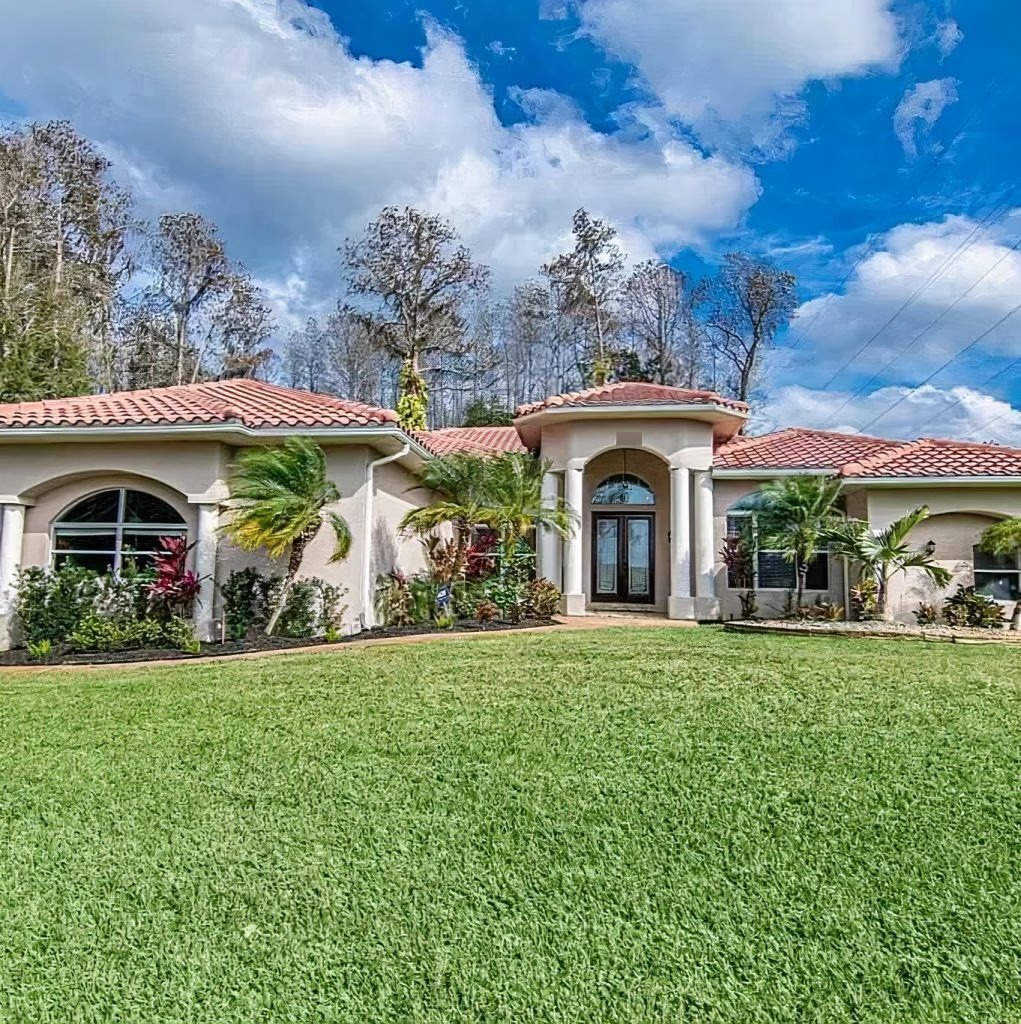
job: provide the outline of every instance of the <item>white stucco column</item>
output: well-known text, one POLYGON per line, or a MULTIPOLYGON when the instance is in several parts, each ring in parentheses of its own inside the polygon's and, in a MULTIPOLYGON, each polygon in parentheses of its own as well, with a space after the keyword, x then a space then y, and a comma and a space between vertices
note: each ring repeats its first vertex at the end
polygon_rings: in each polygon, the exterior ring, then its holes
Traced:
POLYGON ((17 574, 21 564, 25 517, 25 506, 20 504, 4 504, 0 524, 0 650, 6 650, 10 648, 12 640, 12 629, 16 599, 15 589, 17 580, 17 574))
MULTIPOLYGON (((540 527, 538 541, 538 575, 551 581, 558 589, 562 589, 562 540, 554 530, 540 527)), ((544 476, 542 488, 542 502, 545 508, 554 508, 559 497, 559 477, 554 471, 548 471, 544 476)))
POLYGON ((694 539, 695 567, 696 616, 699 620, 720 618, 720 610, 715 587, 715 552, 713 490, 713 479, 710 471, 697 471, 694 475, 694 487, 695 535, 694 539))
POLYGON ((670 556, 671 560, 671 586, 668 604, 668 617, 678 619, 695 619, 695 604, 691 592, 691 506, 690 502, 691 476, 689 469, 683 466, 670 466, 671 532, 670 556))
POLYGON ((563 601, 565 613, 569 615, 586 615, 586 601, 583 582, 583 485, 585 458, 573 458, 568 460, 565 475, 565 503, 575 522, 575 529, 565 543, 563 601))
POLYGON ((195 555, 195 571, 200 580, 200 589, 193 615, 197 637, 203 641, 210 641, 216 638, 215 603, 218 542, 219 508, 218 504, 202 503, 197 505, 197 525, 195 555))

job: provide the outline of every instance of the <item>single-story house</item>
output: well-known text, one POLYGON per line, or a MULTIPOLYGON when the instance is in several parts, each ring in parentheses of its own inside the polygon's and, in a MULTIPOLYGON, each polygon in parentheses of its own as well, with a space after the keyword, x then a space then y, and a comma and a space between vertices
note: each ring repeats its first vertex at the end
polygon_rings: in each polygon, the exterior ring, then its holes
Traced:
MULTIPOLYGON (((404 512, 430 499, 417 480, 426 461, 451 452, 533 451, 550 463, 544 493, 564 498, 582 525, 568 541, 545 533, 538 540, 539 571, 561 589, 566 614, 635 606, 677 618, 707 620, 738 615, 740 581, 729 580, 720 556, 726 535, 739 531, 750 512, 745 501, 764 481, 798 473, 836 474, 843 480, 848 512, 880 528, 921 503, 933 511, 914 539, 934 546, 936 560, 961 580, 1005 601, 1021 596, 1021 563, 984 556, 975 548, 982 531, 998 518, 1021 515, 1021 450, 991 445, 927 439, 910 442, 795 428, 756 437, 741 434, 749 409, 716 393, 637 383, 619 383, 549 398, 520 408, 512 427, 452 428, 408 435, 391 411, 251 380, 231 380, 140 391, 0 406, 0 644, 10 644, 14 587, 19 567, 57 565, 69 558, 100 569, 119 567, 126 551, 142 558, 164 535, 184 535, 193 543, 193 568, 204 579, 196 617, 199 635, 211 638, 220 613, 216 588, 232 570, 259 560, 232 547, 221 532, 232 460, 246 446, 279 443, 295 433, 315 438, 327 454, 329 472, 343 494, 338 510, 350 523, 355 543, 346 562, 330 566, 325 535, 306 554, 305 571, 346 587, 348 629, 372 625, 374 583, 380 572, 423 567, 421 544, 399 533, 404 512)), ((793 570, 777 552, 756 552, 760 611, 781 611, 793 570)), ((848 582, 842 565, 822 551, 809 571, 810 594, 846 606, 848 582)), ((891 602, 898 617, 909 619, 920 601, 933 599, 931 585, 911 575, 899 581, 891 602)))

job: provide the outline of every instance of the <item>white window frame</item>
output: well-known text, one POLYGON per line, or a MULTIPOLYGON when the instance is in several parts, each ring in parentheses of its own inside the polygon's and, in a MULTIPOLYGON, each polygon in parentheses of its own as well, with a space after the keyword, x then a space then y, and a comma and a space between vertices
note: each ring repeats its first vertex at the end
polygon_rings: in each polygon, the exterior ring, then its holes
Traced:
MULTIPOLYGON (((55 567, 58 557, 81 555, 112 555, 111 571, 116 575, 121 572, 124 560, 123 539, 125 533, 142 534, 160 537, 182 537, 187 539, 188 529, 186 522, 170 523, 135 523, 126 521, 126 502, 128 492, 143 493, 168 505, 167 501, 156 494, 134 487, 108 487, 89 493, 78 498, 54 520, 51 529, 50 564, 55 567), (70 514, 82 503, 93 497, 112 491, 118 491, 117 519, 113 521, 95 522, 68 521, 64 518, 70 514), (57 548, 57 541, 59 536, 68 537, 82 536, 100 532, 114 533, 114 551, 80 548, 57 548)), ((134 557, 136 553, 128 551, 128 557, 134 557)))
MULTIPOLYGON (((793 582, 790 587, 771 587, 759 585, 759 555, 763 553, 783 556, 782 550, 776 549, 760 548, 758 541, 758 520, 755 510, 729 510, 725 517, 725 537, 740 536, 731 533, 729 521, 733 519, 747 519, 751 521, 752 557, 753 568, 752 575, 752 588, 730 586, 729 570, 726 574, 727 589, 733 591, 752 589, 762 592, 788 593, 797 589, 797 569, 791 562, 792 578, 793 582)), ((830 562, 828 549, 817 549, 813 558, 823 558, 826 569, 826 588, 805 587, 807 592, 818 593, 830 593, 830 562)))

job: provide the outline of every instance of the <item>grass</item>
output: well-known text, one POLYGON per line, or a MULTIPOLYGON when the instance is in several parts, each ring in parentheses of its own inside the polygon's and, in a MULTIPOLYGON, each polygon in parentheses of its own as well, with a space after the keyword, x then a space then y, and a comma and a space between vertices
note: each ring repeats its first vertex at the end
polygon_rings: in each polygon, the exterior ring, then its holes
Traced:
POLYGON ((1015 650, 899 642, 730 636, 715 630, 620 630, 519 636, 203 666, 0 678, 0 1021, 292 1022, 1008 1021, 1021 1019, 1021 675, 1015 650))

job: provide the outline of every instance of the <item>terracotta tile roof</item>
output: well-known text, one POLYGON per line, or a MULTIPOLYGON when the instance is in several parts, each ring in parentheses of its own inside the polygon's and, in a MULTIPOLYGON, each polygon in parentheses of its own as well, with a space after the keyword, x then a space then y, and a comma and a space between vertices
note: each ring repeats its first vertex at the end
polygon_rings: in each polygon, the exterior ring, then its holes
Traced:
POLYGON ((492 426, 488 427, 471 427, 449 428, 418 433, 415 438, 435 455, 443 456, 459 452, 481 454, 514 451, 521 452, 527 451, 516 429, 511 426, 492 426))
POLYGON ((899 446, 894 450, 846 464, 841 472, 848 477, 993 477, 1012 476, 1021 477, 1021 450, 997 445, 926 438, 899 446))
POLYGON ((0 405, 0 428, 63 426, 79 427, 133 425, 189 425, 238 423, 248 428, 298 427, 353 427, 397 424, 397 413, 364 404, 287 388, 255 380, 239 379, 82 397, 0 405))
POLYGON ((757 437, 742 437, 721 445, 714 454, 714 467, 724 469, 770 470, 779 469, 829 470, 845 478, 930 477, 935 478, 1021 476, 1021 450, 995 445, 948 440, 924 439, 908 442, 798 428, 792 428, 757 437))
POLYGON ((753 468, 760 469, 779 468, 832 469, 835 473, 846 463, 900 447, 898 442, 860 435, 791 428, 758 437, 739 437, 718 447, 714 456, 714 466, 721 468, 753 468))
POLYGON ((551 408, 611 405, 716 405, 740 414, 748 412, 747 404, 723 397, 714 392, 695 390, 638 382, 620 382, 550 397, 538 402, 519 406, 516 416, 521 417, 551 408))

